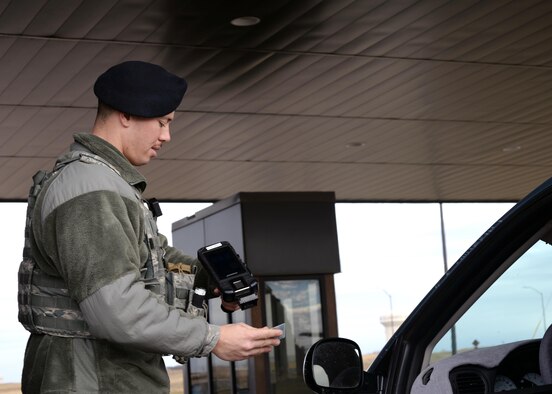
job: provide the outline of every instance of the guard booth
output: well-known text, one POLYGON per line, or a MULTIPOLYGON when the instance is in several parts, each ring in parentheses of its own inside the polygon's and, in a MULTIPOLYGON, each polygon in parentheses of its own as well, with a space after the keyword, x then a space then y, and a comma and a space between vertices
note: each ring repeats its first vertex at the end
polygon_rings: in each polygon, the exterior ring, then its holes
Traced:
POLYGON ((281 345, 268 354, 237 362, 226 362, 214 356, 191 359, 185 368, 184 385, 186 393, 251 393, 268 394, 311 393, 302 380, 302 366, 304 357, 310 345, 324 337, 337 336, 337 319, 333 275, 340 271, 335 211, 335 196, 333 192, 261 193, 243 192, 221 201, 191 216, 172 224, 173 245, 193 256, 200 247, 223 241, 230 242, 259 282, 259 298, 257 307, 228 314, 220 310, 220 298, 210 300, 208 321, 218 325, 243 322, 256 327, 271 326, 286 323, 286 338, 282 340, 281 345))

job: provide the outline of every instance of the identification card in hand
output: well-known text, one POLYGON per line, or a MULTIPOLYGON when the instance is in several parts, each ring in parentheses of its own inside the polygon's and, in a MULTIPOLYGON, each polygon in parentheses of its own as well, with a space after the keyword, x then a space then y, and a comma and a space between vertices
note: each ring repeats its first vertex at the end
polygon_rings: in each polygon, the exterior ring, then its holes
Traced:
POLYGON ((285 333, 285 323, 283 323, 279 325, 274 327, 273 328, 281 330, 283 334, 278 338, 280 339, 284 339, 286 334, 285 333))

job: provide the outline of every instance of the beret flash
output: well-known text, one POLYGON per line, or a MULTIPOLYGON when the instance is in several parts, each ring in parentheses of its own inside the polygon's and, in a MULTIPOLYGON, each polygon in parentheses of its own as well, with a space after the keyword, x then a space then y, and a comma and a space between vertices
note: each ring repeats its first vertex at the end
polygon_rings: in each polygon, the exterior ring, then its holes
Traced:
POLYGON ((94 92, 100 101, 121 112, 136 116, 151 118, 163 116, 172 112, 179 106, 188 86, 185 80, 169 72, 158 65, 140 61, 126 61, 110 68, 98 77, 94 85, 94 92))

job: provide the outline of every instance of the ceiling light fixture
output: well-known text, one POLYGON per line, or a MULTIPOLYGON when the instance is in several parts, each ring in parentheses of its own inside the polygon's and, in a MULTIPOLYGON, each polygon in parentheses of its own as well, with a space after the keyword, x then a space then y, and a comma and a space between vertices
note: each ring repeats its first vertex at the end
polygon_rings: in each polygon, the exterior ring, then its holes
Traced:
POLYGON ((239 17, 232 20, 231 21, 230 23, 235 26, 240 27, 244 27, 257 25, 260 21, 260 18, 253 16, 242 16, 244 17, 239 17))
POLYGON ((502 150, 503 153, 512 153, 521 150, 522 147, 519 145, 516 145, 512 146, 504 147, 502 150))
POLYGON ((365 146, 365 143, 361 142, 352 142, 345 145, 346 148, 359 148, 365 146))

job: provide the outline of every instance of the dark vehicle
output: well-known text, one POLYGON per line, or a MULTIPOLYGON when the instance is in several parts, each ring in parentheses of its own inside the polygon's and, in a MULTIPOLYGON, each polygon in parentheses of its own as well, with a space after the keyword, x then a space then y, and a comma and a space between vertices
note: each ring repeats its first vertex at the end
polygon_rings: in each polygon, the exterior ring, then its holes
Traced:
POLYGON ((307 353, 304 364, 304 378, 307 385, 317 393, 446 394, 482 394, 507 391, 513 393, 552 393, 552 329, 548 329, 547 315, 552 297, 552 178, 544 183, 513 207, 467 250, 425 297, 384 347, 367 371, 363 371, 361 351, 356 343, 342 338, 324 339, 314 344, 307 353))

